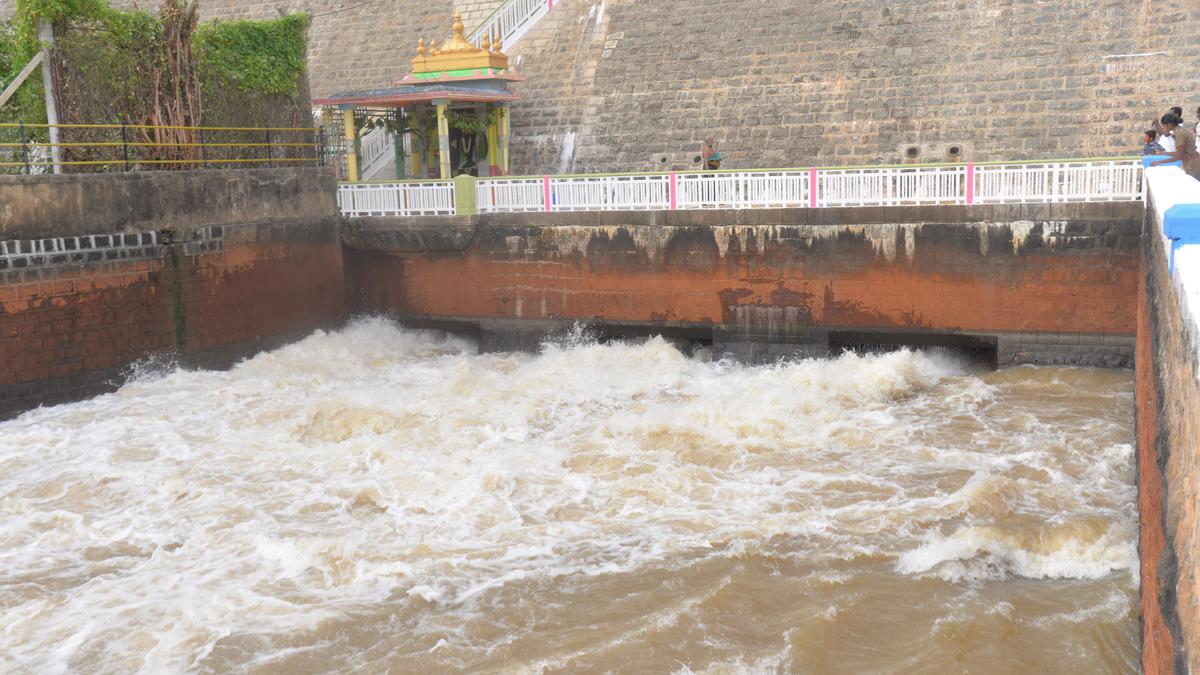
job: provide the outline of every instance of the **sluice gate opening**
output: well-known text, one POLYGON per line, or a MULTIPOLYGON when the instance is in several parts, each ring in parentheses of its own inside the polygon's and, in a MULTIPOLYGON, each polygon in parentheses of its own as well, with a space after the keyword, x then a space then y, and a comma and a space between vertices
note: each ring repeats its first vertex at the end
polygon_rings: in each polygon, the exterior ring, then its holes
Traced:
POLYGON ((975 366, 996 370, 999 366, 999 352, 998 339, 994 336, 945 333, 883 332, 852 332, 836 331, 829 333, 828 341, 830 356, 836 356, 849 352, 861 355, 879 354, 903 350, 907 350, 955 357, 975 366))

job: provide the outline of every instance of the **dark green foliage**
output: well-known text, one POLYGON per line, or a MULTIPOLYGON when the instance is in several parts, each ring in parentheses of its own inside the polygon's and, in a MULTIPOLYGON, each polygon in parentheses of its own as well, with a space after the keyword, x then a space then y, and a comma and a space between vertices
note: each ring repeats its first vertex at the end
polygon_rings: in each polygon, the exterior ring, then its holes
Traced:
POLYGON ((198 30, 193 49, 198 61, 202 78, 211 85, 231 86, 251 94, 294 96, 297 92, 298 82, 303 71, 306 46, 305 37, 308 24, 308 15, 294 14, 274 20, 217 22, 203 25, 198 30))

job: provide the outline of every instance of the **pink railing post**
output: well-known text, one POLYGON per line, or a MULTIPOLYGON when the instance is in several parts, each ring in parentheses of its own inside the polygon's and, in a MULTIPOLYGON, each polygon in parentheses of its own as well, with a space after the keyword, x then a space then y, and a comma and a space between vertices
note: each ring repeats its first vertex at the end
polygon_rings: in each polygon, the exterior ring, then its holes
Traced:
POLYGON ((974 203, 975 183, 975 166, 973 162, 966 165, 966 204, 970 205, 974 203))
POLYGON ((550 180, 550 176, 544 176, 543 183, 544 181, 544 195, 545 211, 553 211, 550 180))
POLYGON ((670 210, 677 210, 677 176, 676 172, 670 172, 669 189, 669 200, 670 204, 669 206, 670 210))
POLYGON ((810 208, 817 208, 818 202, 818 170, 815 168, 810 168, 809 173, 809 204, 810 208))

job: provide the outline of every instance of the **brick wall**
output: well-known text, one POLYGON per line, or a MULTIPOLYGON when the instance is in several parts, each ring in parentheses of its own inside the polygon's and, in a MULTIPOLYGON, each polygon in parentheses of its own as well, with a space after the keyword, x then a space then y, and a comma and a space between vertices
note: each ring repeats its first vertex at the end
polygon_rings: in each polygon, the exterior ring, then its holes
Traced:
MULTIPOLYGON (((240 222, 231 222, 232 210, 221 224, 200 225, 195 222, 204 212, 189 213, 187 194, 220 194, 210 188, 221 172, 174 172, 155 175, 156 186, 166 194, 152 195, 146 191, 127 196, 132 202, 176 199, 178 211, 157 213, 157 220, 130 220, 123 224, 112 214, 95 214, 88 233, 65 227, 58 233, 41 232, 35 223, 8 222, 8 232, 0 237, 0 418, 38 404, 85 397, 119 384, 131 363, 151 357, 200 366, 219 366, 338 321, 343 315, 344 289, 337 216, 331 204, 299 215, 290 204, 291 185, 278 177, 291 175, 301 185, 321 175, 323 193, 332 193, 332 174, 320 170, 276 170, 226 171, 257 187, 257 201, 278 211, 278 218, 245 216, 240 222), (31 233, 14 238, 13 231, 31 233)), ((70 206, 28 182, 1 178, 43 198, 35 200, 46 217, 72 213, 70 206)), ((128 176, 92 175, 71 178, 94 183, 128 181, 128 176)))
POLYGON ((1168 276, 1166 252, 1151 215, 1150 234, 1144 237, 1144 271, 1140 290, 1137 365, 1137 410, 1143 663, 1145 673, 1200 672, 1200 581, 1195 577, 1200 566, 1200 532, 1196 529, 1200 502, 1200 372, 1200 334, 1194 321, 1182 309, 1181 297, 1168 276))
POLYGON ((441 219, 391 224, 382 219, 354 221, 346 230, 348 290, 358 310, 389 312, 406 319, 474 323, 483 331, 551 331, 580 319, 604 326, 642 326, 653 332, 678 329, 725 344, 729 351, 753 359, 786 351, 821 354, 838 331, 892 332, 926 336, 948 333, 991 337, 1002 364, 1050 363, 1128 366, 1132 364, 1141 205, 1076 204, 1015 207, 963 207, 630 213, 492 214, 478 216, 473 226, 455 228, 441 219))
MULTIPOLYGON (((407 73, 415 53, 418 36, 441 41, 451 35, 451 16, 456 6, 462 13, 468 32, 501 4, 501 0, 351 0, 207 0, 200 5, 201 21, 220 19, 269 19, 286 13, 307 12, 312 18, 309 34, 308 72, 312 96, 320 98, 340 90, 391 86, 407 73)), ((156 8, 158 1, 109 0, 114 7, 128 9, 135 4, 144 8, 156 8)), ((15 8, 15 0, 0 0, 0 19, 10 16, 15 8)))
POLYGON ((826 165, 905 161, 908 147, 917 147, 920 161, 945 161, 952 145, 976 161, 1131 154, 1140 151, 1138 132, 1171 104, 1183 105, 1190 119, 1200 99, 1200 40, 1200 3, 1188 0, 1136 4, 1128 0, 1048 1, 939 0, 779 2, 764 0, 669 0, 661 2, 563 0, 517 48, 521 72, 530 80, 519 89, 527 98, 514 111, 513 170, 524 173, 640 170, 690 164, 706 134, 717 137, 728 168, 826 165), (1130 57, 1163 51, 1165 55, 1130 57))

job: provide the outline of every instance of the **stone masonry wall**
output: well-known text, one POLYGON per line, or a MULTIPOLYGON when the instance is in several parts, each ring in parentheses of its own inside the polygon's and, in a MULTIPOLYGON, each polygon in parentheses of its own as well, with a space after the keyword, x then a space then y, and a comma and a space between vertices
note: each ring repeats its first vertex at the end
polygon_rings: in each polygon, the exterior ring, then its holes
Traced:
POLYGON ((93 174, 69 177, 74 181, 111 185, 110 191, 123 198, 93 204, 90 217, 75 212, 71 200, 56 200, 54 189, 43 189, 26 179, 0 179, 0 191, 12 198, 11 182, 24 189, 41 217, 83 224, 48 232, 37 223, 7 219, 0 231, 0 410, 0 419, 36 405, 85 397, 118 385, 136 362, 148 359, 198 366, 219 366, 341 320, 344 309, 344 290, 338 219, 332 199, 333 173, 315 169, 278 169, 274 170, 169 172, 153 175, 154 189, 125 193, 121 187, 137 176, 93 174), (188 195, 219 196, 224 173, 237 176, 256 189, 259 204, 278 213, 273 217, 251 211, 238 220, 232 206, 224 219, 205 214, 188 195), (287 181, 281 175, 301 184, 318 177, 324 199, 302 214, 296 211, 287 181), (159 202, 177 204, 175 212, 130 208, 121 202, 159 202))
POLYGON ((1200 416, 1200 335, 1182 305, 1182 299, 1169 277, 1165 248, 1152 215, 1143 247, 1144 265, 1139 316, 1137 367, 1137 423, 1138 445, 1143 667, 1146 674, 1200 672, 1200 581, 1196 575, 1200 564, 1200 416))
MULTIPOLYGON (((201 20, 270 19, 287 13, 306 12, 311 16, 308 51, 309 81, 313 97, 324 97, 337 91, 391 86, 408 73, 411 59, 415 54, 418 37, 441 40, 451 35, 451 17, 455 7, 462 12, 465 25, 469 31, 501 4, 501 0, 310 0, 204 0, 200 5, 201 20)), ((127 9, 135 5, 145 8, 157 7, 158 1, 109 0, 114 7, 127 9)), ((15 9, 15 0, 0 0, 0 20, 9 17, 15 9)))
POLYGON ((771 0, 562 0, 517 47, 519 69, 528 79, 513 115, 513 173, 624 171, 690 166, 706 135, 716 136, 728 169, 906 162, 908 147, 918 148, 917 162, 947 161, 956 146, 964 159, 978 161, 1140 154, 1139 132, 1172 104, 1183 106, 1190 121, 1200 101, 1200 1, 1174 0, 1153 3, 1128 0, 931 0, 776 2, 771 0))
MULTIPOLYGON (((1140 151, 1139 132, 1171 105, 1183 105, 1190 121, 1200 101, 1200 2, 1193 0, 930 0, 775 2, 771 0, 563 0, 509 52, 528 82, 516 86, 525 97, 513 113, 512 168, 515 174, 690 168, 705 136, 716 136, 729 169, 962 160, 973 161, 1128 155, 1140 151)), ((468 31, 502 3, 498 0, 209 0, 202 4, 203 19, 266 18, 300 10, 311 14, 309 73, 313 95, 392 85, 407 71, 418 37, 448 38, 452 6, 463 10, 468 31)), ((11 12, 15 0, 0 0, 0 18, 11 12)))

